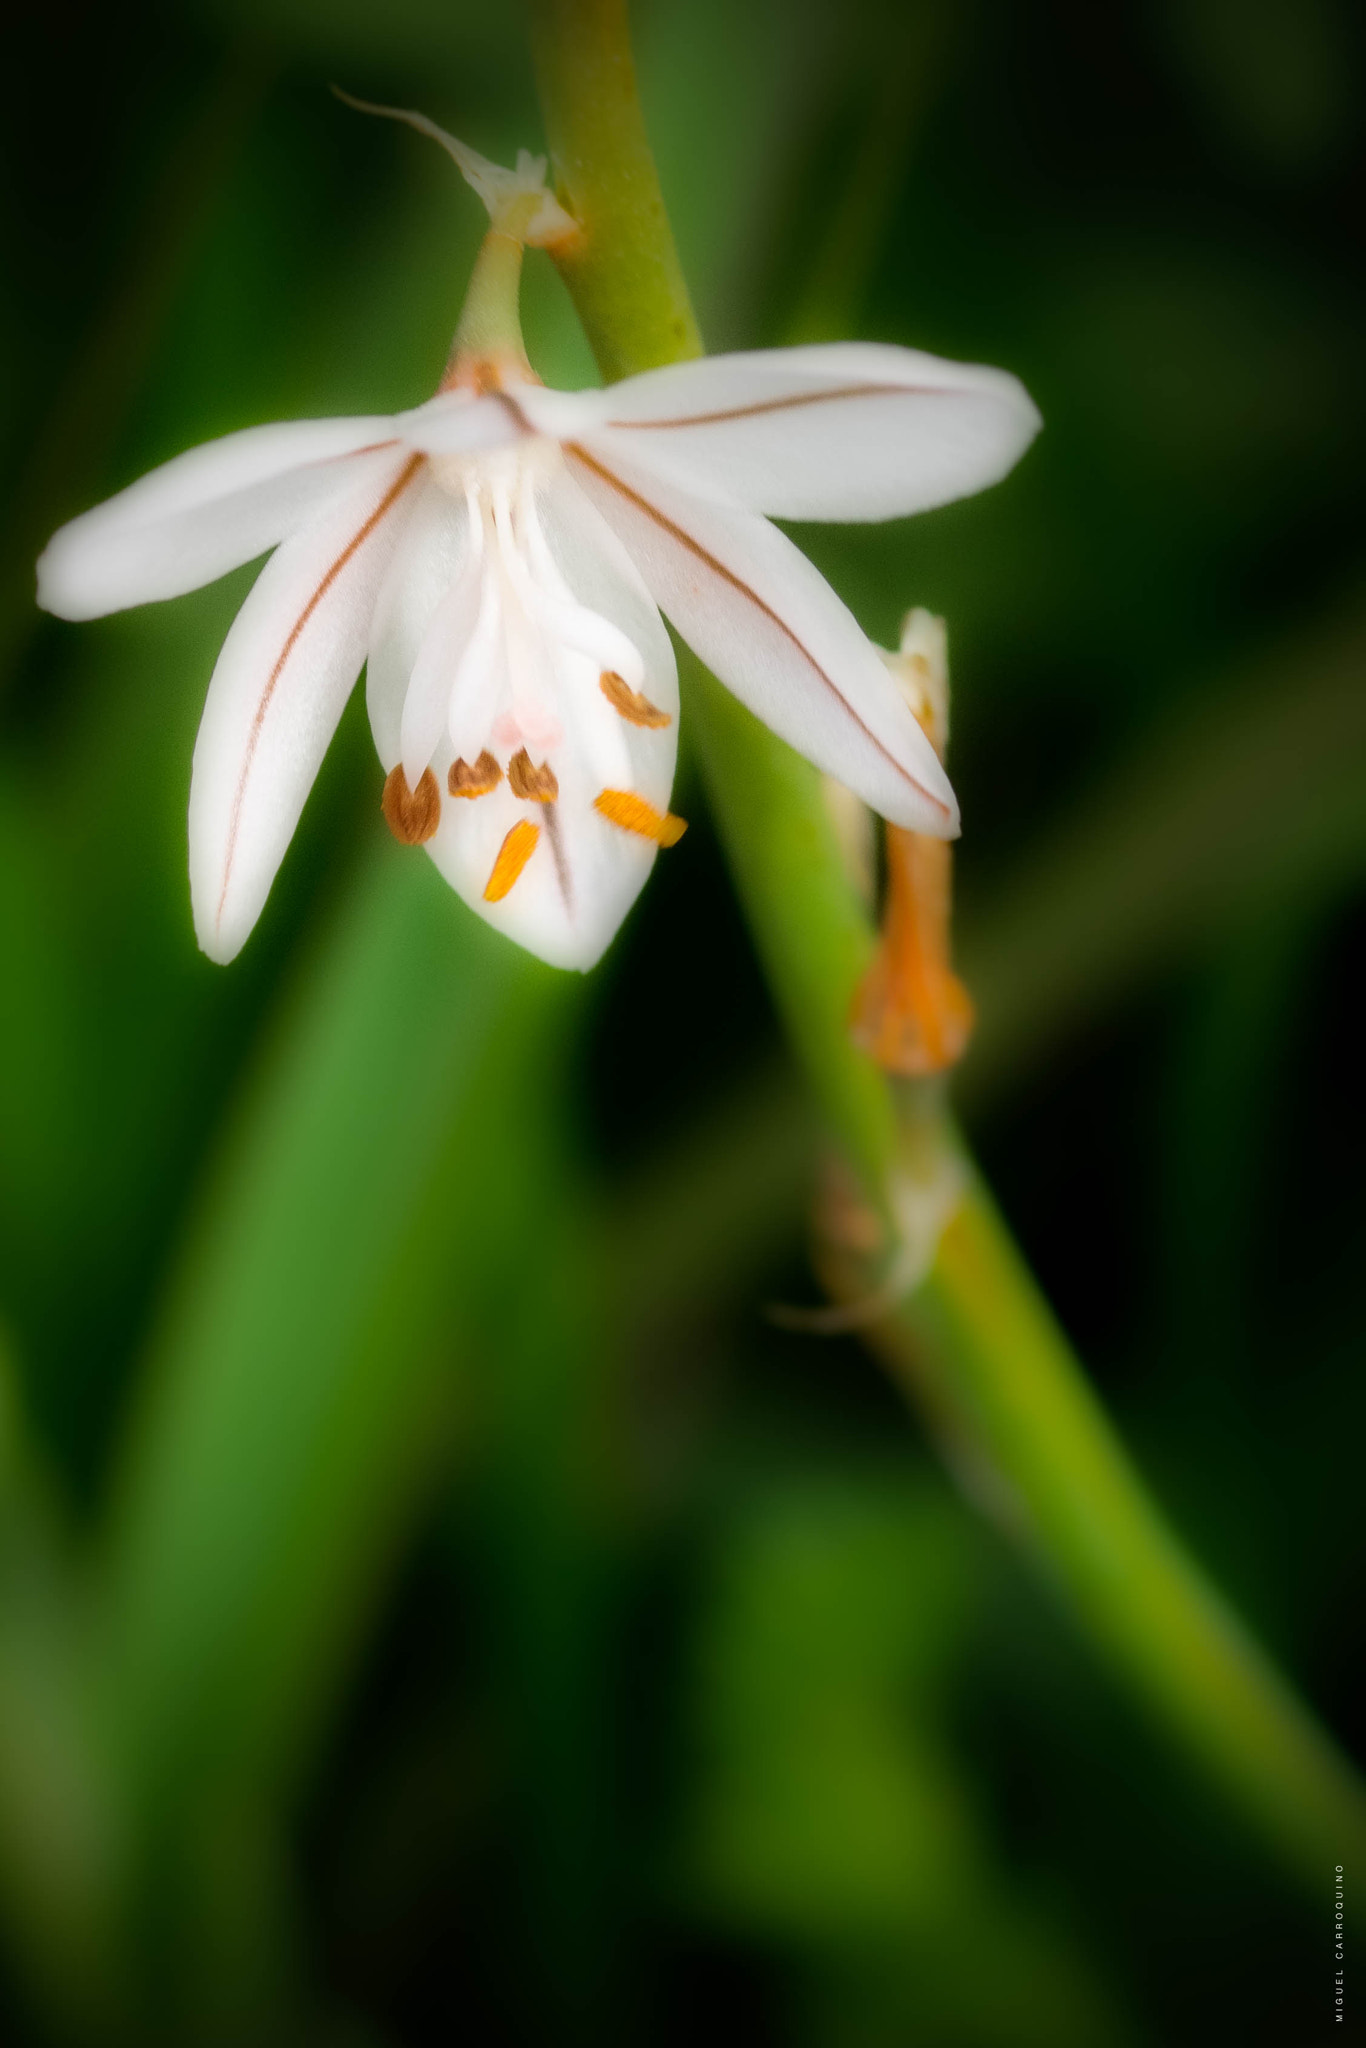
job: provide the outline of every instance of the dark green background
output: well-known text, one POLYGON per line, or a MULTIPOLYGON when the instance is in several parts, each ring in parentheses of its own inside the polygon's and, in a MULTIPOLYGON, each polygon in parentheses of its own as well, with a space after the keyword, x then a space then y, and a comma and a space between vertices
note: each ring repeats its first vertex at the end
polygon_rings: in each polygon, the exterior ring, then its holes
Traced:
MULTIPOLYGON (((213 654, 249 580, 80 629, 36 614, 31 561, 54 525, 186 445, 263 419, 414 404, 438 376, 479 232, 477 205, 437 150, 333 102, 326 84, 420 108, 503 161, 540 134, 516 10, 428 0, 203 0, 199 6, 31 9, 8 31, 0 425, 6 464, 0 678, 0 2034, 12 2041, 691 2042, 710 2033, 842 2048, 1317 2042, 1332 2023, 1331 1869, 1306 1899, 1099 1670, 1040 1580, 953 1486, 897 1397, 858 1346, 777 1331, 763 1305, 813 1298, 803 1224, 817 1153, 685 755, 676 806, 694 821, 586 986, 506 953, 383 828, 363 705, 353 703, 256 934, 226 971, 194 952, 183 849, 190 752, 213 654)), ((965 1118, 1013 1225, 1153 1486, 1191 1545, 1340 1736, 1360 1735, 1363 1197, 1359 950, 1366 936, 1366 641, 1360 15, 1344 0, 939 6, 654 0, 636 10, 645 109, 704 333, 715 349, 857 333, 1009 366, 1040 402, 1046 432, 1003 488, 916 522, 799 536, 884 644, 912 602, 947 613, 953 662, 961 952, 983 1019, 961 1086, 965 1118)), ((526 275, 527 340, 548 382, 590 382, 592 363, 560 285, 539 257, 526 275)))

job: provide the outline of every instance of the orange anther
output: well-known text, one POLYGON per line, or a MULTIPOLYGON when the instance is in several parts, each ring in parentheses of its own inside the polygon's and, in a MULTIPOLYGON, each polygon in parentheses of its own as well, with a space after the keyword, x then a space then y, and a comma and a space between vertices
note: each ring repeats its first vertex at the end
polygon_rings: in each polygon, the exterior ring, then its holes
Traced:
POLYGON ((540 836, 539 826, 527 820, 521 820, 508 831, 497 854, 484 894, 484 901, 497 902, 506 897, 531 857, 540 836))
POLYGON ((653 840, 662 847, 672 846, 682 837, 687 828, 686 822, 670 813, 661 813, 636 793, 605 789, 594 799, 594 807, 610 822, 625 830, 653 840))

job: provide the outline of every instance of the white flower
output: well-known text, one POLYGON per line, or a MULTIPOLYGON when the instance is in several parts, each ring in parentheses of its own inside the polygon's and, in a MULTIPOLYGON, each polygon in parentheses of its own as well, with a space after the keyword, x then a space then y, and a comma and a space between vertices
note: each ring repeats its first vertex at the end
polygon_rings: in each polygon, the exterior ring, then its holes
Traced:
POLYGON ((430 402, 397 416, 296 422, 249 429, 182 455, 59 531, 39 562, 39 603, 75 620, 186 592, 273 548, 218 657, 196 746, 189 811, 191 889, 199 944, 216 961, 233 958, 254 925, 362 664, 375 743, 387 772, 383 810, 400 839, 422 844, 466 904, 552 964, 586 969, 600 956, 644 882, 656 852, 684 829, 669 813, 679 713, 676 665, 661 610, 725 685, 782 737, 895 823, 945 837, 957 831, 956 802, 933 748, 853 616, 797 548, 764 516, 873 521, 930 508, 996 481, 1013 465, 1039 424, 1033 405, 1012 376, 889 346, 846 344, 703 359, 573 395, 542 388, 523 355, 515 301, 523 241, 555 242, 577 231, 546 192, 533 159, 506 174, 446 139, 493 216, 442 388, 430 402))

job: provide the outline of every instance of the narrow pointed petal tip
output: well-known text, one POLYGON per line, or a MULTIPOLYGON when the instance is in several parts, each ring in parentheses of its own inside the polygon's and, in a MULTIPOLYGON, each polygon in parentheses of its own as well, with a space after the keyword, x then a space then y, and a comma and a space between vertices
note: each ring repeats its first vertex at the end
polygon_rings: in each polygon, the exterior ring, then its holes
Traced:
POLYGON ((401 414, 297 421, 245 429, 181 454, 62 527, 51 539, 36 564, 39 607, 66 620, 81 621, 183 594, 240 567, 327 513, 351 488, 355 463, 384 448, 458 457, 504 447, 526 437, 526 429, 513 411, 493 397, 453 391, 401 414))
POLYGON ((37 566, 37 603, 55 616, 80 621, 186 593, 262 554, 345 493, 350 481, 349 457, 396 441, 395 421, 383 416, 289 422, 244 430, 199 446, 166 463, 61 528, 44 549, 37 566))

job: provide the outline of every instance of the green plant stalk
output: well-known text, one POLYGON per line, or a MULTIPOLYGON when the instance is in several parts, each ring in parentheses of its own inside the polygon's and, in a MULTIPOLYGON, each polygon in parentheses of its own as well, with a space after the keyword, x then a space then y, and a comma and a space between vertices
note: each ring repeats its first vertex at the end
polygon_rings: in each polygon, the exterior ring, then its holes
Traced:
POLYGON ((551 158, 560 195, 582 229, 580 240, 556 256, 607 381, 702 353, 702 343, 677 254, 643 123, 624 0, 535 0, 531 8, 534 57, 551 158))
MULTIPOLYGON (((1307 1881, 1322 1886, 1332 1862, 1366 1850, 1366 1793, 1347 1762, 1225 1608, 1147 1494, 988 1196, 974 1176, 925 1281, 876 1332, 877 1349, 967 1455, 995 1472, 1000 1493, 1098 1648, 1307 1881)), ((708 678, 692 675, 686 709, 720 832, 785 1024, 829 1121, 872 1201, 886 1213, 888 1172, 903 1139, 893 1088, 848 1039, 848 1004, 871 939, 864 910, 844 882, 816 771, 799 762, 708 678)), ((563 272, 604 373, 610 378, 695 354, 699 345, 635 91, 624 0, 532 0, 532 30, 538 82, 562 196, 580 222, 584 238, 563 272)))
POLYGON ((1356 1773, 1186 1550, 1149 1495, 985 1188, 978 1181, 945 1232, 931 1276, 869 1338, 894 1377, 929 1413, 953 1453, 960 1446, 980 1483, 974 1487, 1052 1576, 1108 1661, 1215 1779, 1223 1784, 1309 1883, 1321 1890, 1331 1863, 1366 1845, 1366 1798, 1356 1773))
POLYGON ((851 993, 873 956, 874 936, 847 878, 817 770, 779 741, 690 656, 683 663, 688 718, 730 865, 763 965, 783 1010, 784 1025, 841 1147, 858 1169, 870 1198, 879 1206, 902 1144, 894 1101, 880 1068, 851 1044, 847 1028, 851 993))

